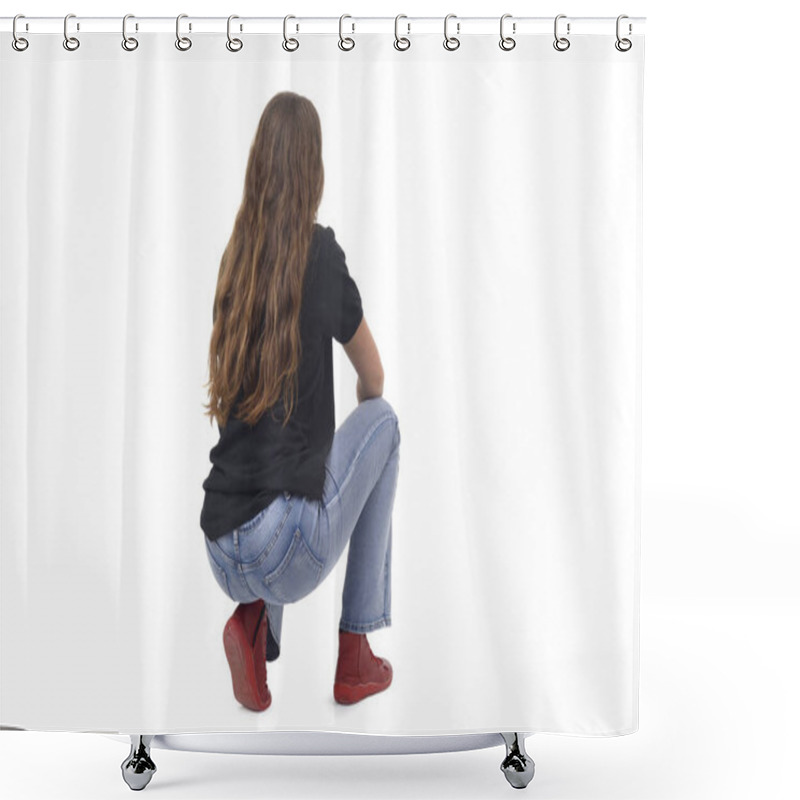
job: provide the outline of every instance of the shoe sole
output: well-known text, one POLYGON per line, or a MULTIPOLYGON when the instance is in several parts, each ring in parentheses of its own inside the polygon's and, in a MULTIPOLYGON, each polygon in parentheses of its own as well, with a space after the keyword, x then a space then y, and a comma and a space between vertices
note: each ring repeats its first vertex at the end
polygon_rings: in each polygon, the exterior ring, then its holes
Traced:
POLYGON ((223 635, 223 643, 232 678, 233 693, 237 701, 250 710, 259 711, 266 710, 271 704, 271 694, 267 686, 267 696, 266 703, 261 699, 256 683, 255 667, 253 663, 252 651, 243 627, 237 618, 233 617, 226 624, 223 635))
POLYGON ((337 703, 345 705, 354 704, 367 697, 384 691, 389 688, 392 682, 391 678, 387 683, 371 683, 352 685, 340 683, 334 683, 334 697, 337 703))

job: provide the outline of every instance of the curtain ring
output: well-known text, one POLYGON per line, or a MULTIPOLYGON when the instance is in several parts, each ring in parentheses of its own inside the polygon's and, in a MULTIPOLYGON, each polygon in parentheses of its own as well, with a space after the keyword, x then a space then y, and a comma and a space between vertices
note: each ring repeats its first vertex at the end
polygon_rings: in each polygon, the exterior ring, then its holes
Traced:
MULTIPOLYGON (((395 36, 394 47, 400 51, 406 51, 411 45, 410 39, 406 37, 399 37, 399 32, 398 27, 400 18, 407 18, 407 15, 401 14, 395 18, 395 36)), ((407 23, 408 32, 410 33, 410 23, 407 23)))
MULTIPOLYGON (((355 41, 350 37, 343 38, 342 31, 342 23, 345 18, 353 18, 348 14, 343 14, 339 20, 339 40, 338 45, 341 50, 345 51, 349 51, 353 49, 355 45, 355 41), (345 46, 345 42, 349 42, 349 46, 345 46)), ((355 32, 355 25, 353 22, 352 27, 352 31, 355 32)))
POLYGON ((282 44, 284 50, 292 52, 298 49, 299 45, 299 41, 295 38, 287 38, 287 21, 290 19, 297 19, 292 15, 288 15, 284 18, 283 31, 283 36, 284 40, 282 44), (294 44, 290 47, 290 42, 294 44))
MULTIPOLYGON (((445 17, 444 24, 444 40, 443 45, 447 50, 452 51, 457 50, 460 45, 460 40, 456 37, 449 37, 447 32, 448 20, 457 16, 456 14, 449 14, 445 17)), ((460 29, 460 23, 457 23, 457 33, 460 29)))
POLYGON ((64 22, 64 38, 63 45, 66 50, 73 51, 77 49, 80 45, 80 41, 75 37, 69 36, 67 31, 68 19, 76 17, 76 15, 72 13, 65 15, 64 22))
POLYGON ((138 40, 136 38, 127 36, 126 28, 127 20, 135 16, 132 14, 127 14, 123 17, 122 26, 122 40, 121 44, 122 48, 129 52, 137 49, 139 44, 138 40))
MULTIPOLYGON (((616 39, 615 46, 618 51, 622 52, 626 52, 631 49, 632 43, 630 39, 624 38, 620 38, 620 20, 628 18, 628 15, 621 15, 617 17, 616 24, 616 39)), ((629 33, 632 33, 632 28, 629 22, 629 33)))
POLYGON ((503 30, 504 20, 513 16, 510 14, 503 14, 500 20, 500 39, 499 46, 502 50, 507 51, 513 50, 516 45, 516 41, 511 37, 504 36, 503 30))
MULTIPOLYGON (((570 46, 570 41, 564 37, 559 37, 558 32, 558 20, 562 18, 566 18, 566 14, 560 14, 555 17, 554 24, 554 32, 555 40, 553 44, 555 49, 561 52, 566 51, 570 46)), ((568 21, 567 26, 567 35, 570 31, 570 24, 568 21)))
POLYGON ((29 43, 27 39, 18 36, 16 28, 18 19, 25 18, 23 14, 18 14, 13 18, 12 29, 12 46, 16 51, 21 52, 27 49, 29 43))
MULTIPOLYGON (((175 45, 178 50, 185 51, 192 47, 192 41, 189 37, 181 36, 180 31, 180 20, 189 16, 184 13, 178 15, 176 19, 176 40, 175 45)), ((191 31, 191 24, 190 29, 191 31)))
POLYGON ((243 43, 241 39, 231 37, 231 21, 234 19, 239 19, 239 15, 229 15, 227 22, 227 35, 226 48, 231 52, 237 52, 241 50, 243 46, 243 43))

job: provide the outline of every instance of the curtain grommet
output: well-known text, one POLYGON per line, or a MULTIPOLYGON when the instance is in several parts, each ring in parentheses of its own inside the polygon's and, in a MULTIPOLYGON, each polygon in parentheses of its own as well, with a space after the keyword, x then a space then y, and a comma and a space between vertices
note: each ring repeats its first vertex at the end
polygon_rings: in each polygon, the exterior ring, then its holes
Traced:
MULTIPOLYGON (((560 14, 555 17, 554 24, 554 33, 555 39, 553 43, 554 48, 560 52, 563 52, 569 49, 571 43, 570 40, 565 37, 560 37, 558 33, 558 20, 568 16, 564 14, 560 14)), ((567 36, 570 32, 570 23, 567 21, 567 36)))
MULTIPOLYGON (((351 51, 355 46, 355 42, 353 38, 349 37, 343 37, 343 22, 346 17, 352 19, 352 16, 348 14, 343 14, 339 20, 339 37, 338 46, 343 52, 351 51)), ((355 25, 353 22, 352 27, 352 32, 355 32, 355 25)))
MULTIPOLYGON (((77 50, 80 45, 80 40, 73 36, 68 36, 68 20, 77 16, 73 13, 68 13, 64 19, 64 34, 63 47, 70 52, 77 50)), ((79 26, 77 28, 79 31, 79 26)))
MULTIPOLYGON (((500 38, 499 47, 506 52, 513 50, 516 45, 516 41, 514 38, 505 36, 503 30, 505 18, 511 18, 512 14, 503 14, 500 20, 500 38)), ((512 33, 516 32, 515 27, 515 23, 512 23, 512 33)))
POLYGON ((122 26, 122 38, 121 47, 126 51, 131 52, 137 49, 139 45, 138 39, 127 35, 127 19, 134 18, 134 14, 127 14, 123 17, 122 26))
MULTIPOLYGON (((404 14, 396 15, 395 22, 395 32, 394 47, 399 51, 405 51, 409 49, 411 45, 411 40, 407 37, 399 37, 399 20, 408 16, 404 14)), ((410 23, 407 23, 408 34, 410 32, 410 23)))
POLYGON ((229 15, 227 22, 227 35, 226 48, 231 52, 238 52, 243 48, 243 44, 242 40, 231 36, 231 21, 234 19, 239 19, 239 15, 229 15))
POLYGON ((21 18, 26 18, 21 14, 14 15, 12 26, 12 47, 18 52, 23 52, 28 48, 29 44, 28 39, 21 37, 17 34, 17 20, 21 18))
POLYGON ((287 38, 287 23, 289 19, 297 19, 292 15, 288 15, 284 17, 283 30, 283 39, 282 46, 285 51, 290 52, 296 51, 299 47, 299 41, 295 38, 287 38), (293 46, 289 44, 293 42, 293 46))
MULTIPOLYGON (((188 37, 180 35, 180 20, 183 18, 188 18, 188 14, 182 13, 177 16, 176 21, 176 40, 175 45, 177 49, 184 52, 190 49, 192 45, 192 40, 188 37)), ((189 25, 189 29, 191 32, 191 22, 189 25)))
MULTIPOLYGON (((616 22, 616 35, 615 48, 621 52, 628 52, 632 47, 632 43, 630 39, 620 37, 620 21, 623 19, 629 19, 628 15, 618 15, 616 22)), ((632 34, 632 26, 629 22, 628 27, 628 33, 632 34)))
MULTIPOLYGON (((460 46, 460 38, 448 36, 448 31, 447 31, 449 19, 456 18, 457 14, 449 14, 445 16, 444 25, 444 39, 443 44, 444 48, 451 52, 457 50, 460 46)), ((456 30, 457 34, 460 33, 460 23, 457 22, 456 30)))

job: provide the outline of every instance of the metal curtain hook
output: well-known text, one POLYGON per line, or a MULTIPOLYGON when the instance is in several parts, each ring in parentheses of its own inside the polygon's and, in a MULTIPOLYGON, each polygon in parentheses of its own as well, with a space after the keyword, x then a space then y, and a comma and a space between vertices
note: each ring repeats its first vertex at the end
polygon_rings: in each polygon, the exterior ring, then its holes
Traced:
MULTIPOLYGON (((554 24, 554 32, 555 40, 553 44, 554 48, 562 52, 566 50, 570 47, 570 41, 564 37, 559 37, 558 32, 558 20, 562 18, 566 18, 566 14, 560 14, 555 17, 554 24)), ((567 26, 567 34, 570 34, 570 24, 568 21, 567 26)))
MULTIPOLYGON (((444 20, 444 40, 443 45, 447 50, 452 51, 457 50, 460 45, 460 40, 456 37, 452 37, 448 36, 447 27, 448 29, 448 20, 451 18, 456 18, 457 14, 448 14, 444 20)), ((457 23, 457 33, 460 33, 460 23, 457 23)))
MULTIPOLYGON (((191 39, 180 34, 180 20, 183 18, 188 18, 188 14, 182 13, 177 16, 176 21, 176 40, 175 44, 176 48, 182 51, 185 51, 191 48, 192 44, 192 40, 191 39)), ((191 32, 191 23, 188 28, 191 32)))
POLYGON ((129 37, 126 30, 127 20, 130 18, 134 18, 134 14, 127 14, 123 17, 122 26, 122 38, 121 47, 127 51, 133 51, 138 48, 139 43, 137 39, 133 37, 129 37))
MULTIPOLYGON (((399 21, 402 17, 407 19, 407 15, 401 14, 395 18, 395 35, 394 48, 400 51, 405 51, 411 46, 411 42, 409 38, 399 36, 399 21)), ((407 23, 408 33, 410 33, 410 23, 407 23)))
MULTIPOLYGON (((355 41, 350 37, 343 38, 343 20, 346 18, 353 18, 348 14, 343 14, 339 20, 339 40, 338 45, 341 50, 346 51, 352 50, 355 45, 355 41), (345 47, 345 42, 350 43, 345 47)), ((352 32, 355 32, 355 23, 352 23, 352 32)))
POLYGON ((227 35, 226 48, 231 52, 237 52, 242 49, 243 43, 241 39, 231 37, 231 21, 234 19, 239 19, 238 15, 229 15, 227 22, 227 35))
MULTIPOLYGON (((622 52, 626 52, 631 49, 632 43, 630 39, 624 38, 620 38, 620 20, 630 18, 626 15, 621 15, 617 17, 616 24, 616 40, 615 45, 616 49, 622 52)), ((629 22, 628 27, 628 34, 632 33, 632 26, 629 22)))
MULTIPOLYGON (((506 18, 511 18, 512 14, 503 14, 500 20, 500 38, 499 47, 506 51, 512 50, 516 45, 516 41, 511 37, 504 36, 503 27, 504 29, 504 22, 506 18)), ((515 32, 515 22, 511 31, 515 32)))
POLYGON ((29 45, 29 43, 27 39, 18 36, 17 31, 17 20, 21 18, 25 18, 23 14, 18 14, 13 18, 12 29, 12 47, 19 52, 26 50, 29 45))
POLYGON ((70 13, 64 17, 64 39, 63 44, 64 48, 70 51, 75 51, 80 45, 80 41, 75 37, 68 36, 68 22, 69 18, 75 18, 76 14, 70 13))
MULTIPOLYGON (((295 38, 287 38, 287 23, 289 19, 297 19, 292 15, 288 15, 284 18, 283 31, 283 36, 284 40, 282 44, 284 50, 292 52, 298 49, 299 45, 299 41, 295 38), (294 44, 290 47, 290 42, 294 44)), ((299 30, 299 26, 295 29, 299 30)))

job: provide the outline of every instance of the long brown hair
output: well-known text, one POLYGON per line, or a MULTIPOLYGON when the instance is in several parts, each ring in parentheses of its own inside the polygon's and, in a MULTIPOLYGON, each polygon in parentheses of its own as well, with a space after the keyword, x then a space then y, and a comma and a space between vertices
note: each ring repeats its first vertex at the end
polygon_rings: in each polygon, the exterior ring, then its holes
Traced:
POLYGON ((273 96, 262 112, 247 163, 243 195, 230 238, 221 259, 213 308, 213 328, 210 343, 207 415, 222 428, 232 413, 252 425, 283 396, 286 413, 284 427, 294 407, 297 391, 297 373, 302 355, 299 322, 303 283, 318 207, 323 193, 324 175, 321 153, 321 127, 318 114, 311 100, 286 90, 273 96), (240 390, 244 394, 241 403, 233 409, 240 390))

